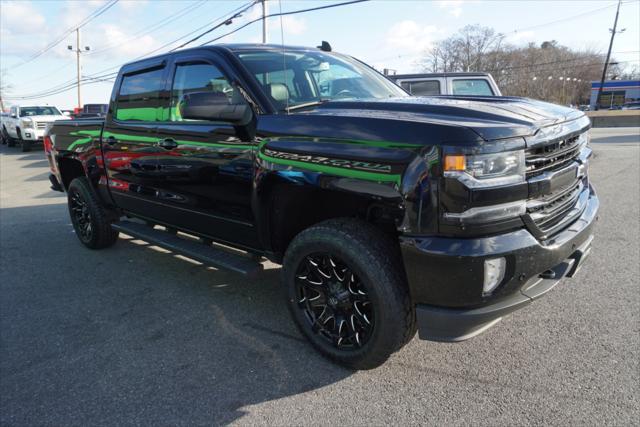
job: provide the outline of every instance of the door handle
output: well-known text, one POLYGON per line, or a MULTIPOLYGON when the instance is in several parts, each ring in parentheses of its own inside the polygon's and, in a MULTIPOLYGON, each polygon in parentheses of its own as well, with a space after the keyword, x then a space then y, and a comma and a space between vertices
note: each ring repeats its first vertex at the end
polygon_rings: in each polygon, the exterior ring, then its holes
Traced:
POLYGON ((108 145, 112 146, 118 143, 118 141, 115 137, 111 136, 108 136, 105 141, 108 145))
POLYGON ((170 150, 177 148, 178 146, 177 142, 173 139, 171 138, 168 138, 158 141, 157 145, 165 149, 170 150))

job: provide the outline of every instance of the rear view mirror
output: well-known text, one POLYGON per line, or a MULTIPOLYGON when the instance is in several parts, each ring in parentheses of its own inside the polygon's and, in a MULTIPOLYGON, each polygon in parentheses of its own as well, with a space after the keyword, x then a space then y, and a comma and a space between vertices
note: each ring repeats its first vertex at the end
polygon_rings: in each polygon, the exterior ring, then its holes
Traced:
POLYGON ((239 104, 232 104, 229 99, 224 93, 216 92, 195 92, 184 95, 179 105, 180 113, 183 119, 218 121, 226 122, 238 126, 243 126, 249 124, 252 118, 252 111, 249 105, 245 103, 239 104))

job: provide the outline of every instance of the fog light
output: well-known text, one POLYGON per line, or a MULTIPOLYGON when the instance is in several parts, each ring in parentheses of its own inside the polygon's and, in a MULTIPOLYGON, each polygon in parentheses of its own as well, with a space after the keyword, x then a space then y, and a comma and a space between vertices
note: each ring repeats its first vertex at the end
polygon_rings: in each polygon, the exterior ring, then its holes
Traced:
POLYGON ((506 260, 504 257, 498 258, 485 260, 484 265, 484 273, 483 296, 489 295, 502 281, 504 277, 505 273, 506 265, 506 260))

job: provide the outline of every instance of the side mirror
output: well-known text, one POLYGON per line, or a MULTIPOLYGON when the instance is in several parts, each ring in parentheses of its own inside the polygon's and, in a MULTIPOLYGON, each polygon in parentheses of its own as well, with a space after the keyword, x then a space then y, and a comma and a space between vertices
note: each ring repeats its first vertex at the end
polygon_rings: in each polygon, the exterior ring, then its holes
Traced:
POLYGON ((69 115, 71 114, 67 111, 62 112, 63 115, 67 117, 71 116, 69 115))
POLYGON ((250 123, 252 118, 252 111, 249 105, 245 103, 239 104, 232 104, 229 99, 225 94, 218 92, 195 92, 184 95, 179 105, 180 113, 183 119, 218 121, 226 122, 238 126, 244 126, 250 123))

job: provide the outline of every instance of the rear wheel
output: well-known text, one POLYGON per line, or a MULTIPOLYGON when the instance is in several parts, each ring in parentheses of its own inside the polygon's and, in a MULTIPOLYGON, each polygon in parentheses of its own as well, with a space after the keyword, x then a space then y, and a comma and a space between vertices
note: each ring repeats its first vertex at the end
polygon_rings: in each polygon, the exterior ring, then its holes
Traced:
POLYGON ((372 369, 384 363, 392 353, 401 348, 415 333, 414 309, 410 299, 403 268, 398 259, 396 243, 379 230, 367 223, 350 219, 328 220, 301 232, 291 243, 285 256, 283 271, 288 293, 289 308, 298 327, 320 353, 345 366, 355 369, 372 369))
POLYGON ((84 245, 92 249, 100 249, 108 247, 112 245, 117 241, 119 233, 111 228, 111 223, 109 219, 109 213, 100 203, 89 184, 88 180, 84 177, 74 178, 69 187, 68 194, 68 207, 74 229, 77 236, 84 245))

